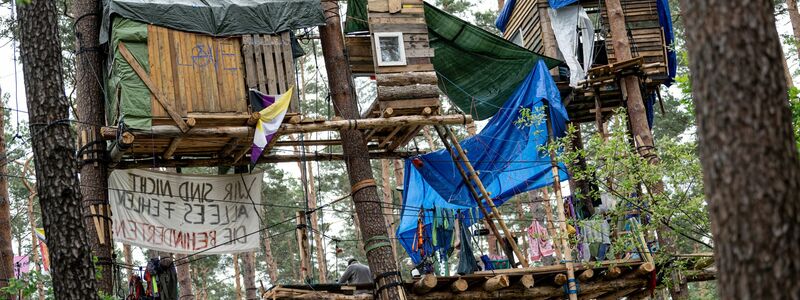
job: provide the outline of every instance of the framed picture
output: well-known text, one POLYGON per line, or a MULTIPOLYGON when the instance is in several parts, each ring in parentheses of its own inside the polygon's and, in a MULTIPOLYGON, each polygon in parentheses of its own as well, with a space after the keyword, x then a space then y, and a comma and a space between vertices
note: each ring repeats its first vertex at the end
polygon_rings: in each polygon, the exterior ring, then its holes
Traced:
POLYGON ((406 65, 406 59, 402 32, 378 32, 374 34, 374 44, 376 48, 378 66, 399 66, 406 65))

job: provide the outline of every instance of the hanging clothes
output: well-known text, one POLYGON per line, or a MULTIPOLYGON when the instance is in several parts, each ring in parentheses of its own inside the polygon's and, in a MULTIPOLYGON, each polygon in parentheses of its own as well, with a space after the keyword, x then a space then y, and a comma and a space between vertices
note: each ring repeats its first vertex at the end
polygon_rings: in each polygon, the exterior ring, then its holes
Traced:
POLYGON ((128 294, 124 300, 143 300, 145 293, 144 286, 142 282, 142 278, 137 274, 132 274, 129 278, 128 286, 129 290, 128 294))
POLYGON ((457 268, 457 274, 462 275, 471 274, 480 269, 476 260, 473 252, 471 243, 472 239, 468 226, 463 226, 462 222, 459 227, 460 236, 461 240, 461 248, 459 252, 459 262, 457 268))
POLYGON ((172 258, 163 258, 159 261, 158 280, 160 285, 161 293, 161 300, 178 300, 178 283, 176 269, 174 262, 172 258))
POLYGON ((534 220, 527 230, 529 243, 528 251, 530 261, 540 261, 543 257, 552 255, 555 252, 547 231, 545 227, 541 225, 538 221, 534 220))

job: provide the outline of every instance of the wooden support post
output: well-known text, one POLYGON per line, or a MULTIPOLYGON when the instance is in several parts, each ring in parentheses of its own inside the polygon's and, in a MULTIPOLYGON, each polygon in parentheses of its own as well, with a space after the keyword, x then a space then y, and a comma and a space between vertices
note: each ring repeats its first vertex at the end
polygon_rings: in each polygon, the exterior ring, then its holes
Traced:
POLYGON ((578 280, 581 282, 585 282, 590 280, 593 278, 594 274, 594 273, 593 269, 586 269, 588 270, 584 270, 578 277, 578 280))
POLYGON ((525 289, 530 289, 534 287, 535 283, 535 281, 533 275, 528 274, 520 277, 519 282, 518 280, 518 285, 525 289))
MULTIPOLYGON (((462 164, 458 162, 461 158, 459 152, 456 151, 449 141, 447 130, 438 126, 434 126, 434 128, 437 132, 445 147, 448 150, 455 165, 467 187, 480 210, 483 213, 486 223, 489 227, 492 234, 503 244, 502 236, 494 223, 491 219, 496 217, 493 213, 486 209, 482 203, 482 195, 479 195, 467 174, 462 164)), ((505 253, 510 257, 513 256, 516 252, 505 253)), ((483 194, 487 199, 488 197, 484 189, 483 194)), ((468 161, 465 164, 472 168, 468 161)), ((476 181, 480 184, 480 178, 476 181)), ((527 267, 527 261, 526 261, 524 266, 527 267)), ((474 169, 470 172, 475 173, 474 169)), ((454 144, 458 144, 457 140, 454 144)), ((460 152, 463 153, 463 148, 460 152)), ((522 256, 521 253, 517 255, 522 256)), ((508 239, 512 241, 514 239, 508 239)))
POLYGON ((298 243, 301 267, 300 271, 303 282, 307 282, 310 278, 310 270, 311 264, 308 250, 309 248, 307 232, 306 213, 303 211, 297 211, 296 213, 297 231, 296 229, 298 243))
POLYGON ((120 42, 118 46, 119 51, 138 76, 142 80, 158 102, 164 109, 180 129, 184 133, 188 131, 191 127, 183 120, 181 116, 168 101, 170 100, 162 91, 158 89, 150 79, 147 73, 129 51, 123 42, 120 42))
POLYGON ((111 163, 110 161, 109 167, 115 167, 117 162, 119 162, 127 151, 130 149, 135 139, 134 135, 129 132, 123 132, 120 138, 110 151, 110 157, 111 163))
POLYGON ((510 284, 508 275, 498 275, 488 279, 483 285, 483 289, 488 292, 496 291, 508 287, 510 284))
POLYGON ((603 277, 606 279, 614 279, 618 277, 622 274, 622 269, 616 266, 609 266, 607 270, 604 273, 603 277))
POLYGON ((413 288, 413 293, 420 295, 424 294, 435 288, 438 282, 437 277, 433 274, 424 274, 419 280, 414 283, 413 288))
POLYGON ((454 293, 460 293, 465 291, 468 289, 469 285, 467 281, 461 278, 460 278, 450 284, 450 290, 454 293))
MULTIPOLYGON (((466 167, 470 177, 481 193, 481 196, 486 202, 491 209, 491 212, 506 236, 505 242, 508 242, 514 252, 524 268, 530 267, 529 266, 527 259, 521 251, 515 241, 513 232, 509 230, 502 218, 501 218, 500 213, 480 179, 477 171, 473 167, 458 141, 457 139, 450 129, 445 127, 443 129, 451 141, 465 167, 466 167)), ((467 181, 468 185, 472 185, 471 181, 467 181)), ((456 164, 459 164, 455 161, 456 164)))
POLYGON ((560 273, 558 274, 556 274, 553 280, 553 284, 557 286, 562 286, 568 282, 568 278, 566 274, 560 273))
POLYGON ((184 138, 177 137, 173 138, 172 138, 168 147, 164 152, 161 157, 166 160, 172 158, 173 155, 178 146, 182 140, 184 138))
MULTIPOLYGON (((553 186, 556 197, 558 220, 561 230, 560 239, 563 258, 567 270, 568 284, 568 294, 570 300, 577 300, 577 286, 575 280, 575 276, 572 256, 567 237, 566 217, 563 205, 563 197, 561 191, 560 178, 558 166, 556 159, 555 149, 550 149, 551 168, 553 179, 553 186)), ((547 129, 550 144, 554 142, 554 134, 552 122, 549 114, 546 114, 547 129)), ((547 113, 548 110, 545 105, 545 110, 547 113)))
POLYGON ((654 271, 655 269, 655 264, 651 262, 646 262, 646 263, 639 265, 635 271, 634 270, 634 274, 637 276, 644 276, 648 275, 654 271))

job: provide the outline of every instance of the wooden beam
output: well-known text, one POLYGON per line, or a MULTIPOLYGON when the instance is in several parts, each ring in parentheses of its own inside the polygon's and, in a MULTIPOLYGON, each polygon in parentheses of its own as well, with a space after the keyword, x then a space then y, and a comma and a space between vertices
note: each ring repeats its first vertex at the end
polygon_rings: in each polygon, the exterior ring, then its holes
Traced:
POLYGON ((529 274, 521 276, 520 277, 517 284, 523 288, 526 289, 534 288, 535 282, 533 275, 529 274))
POLYGON ((424 294, 435 288, 438 282, 437 277, 433 274, 424 274, 421 278, 414 283, 413 288, 413 292, 419 295, 424 294))
POLYGON ((553 280, 553 284, 557 286, 562 286, 568 282, 568 279, 566 274, 560 273, 558 274, 556 274, 553 280))
MULTIPOLYGON (((443 116, 405 116, 382 118, 335 120, 303 124, 294 124, 286 123, 282 124, 278 132, 282 135, 286 134, 344 130, 353 129, 372 129, 384 127, 390 127, 420 125, 450 125, 467 124, 472 122, 472 117, 468 115, 445 115, 443 116)), ((209 127, 195 128, 184 135, 187 137, 253 137, 247 126, 222 126, 220 127, 209 127)), ((135 131, 136 136, 165 137, 181 137, 185 134, 179 127, 172 125, 156 125, 145 131, 135 131)), ((116 138, 117 127, 102 127, 101 131, 103 138, 107 140, 112 140, 116 138)))
POLYGON ((122 158, 127 151, 129 151, 132 145, 135 140, 135 136, 129 132, 123 132, 119 140, 115 143, 110 151, 110 157, 111 163, 108 165, 113 168, 122 158))
POLYGON ((183 138, 179 137, 176 137, 171 140, 169 145, 162 155, 163 160, 164 159, 168 159, 172 158, 173 155, 178 146, 183 139, 183 138))
POLYGON ((580 282, 584 282, 588 281, 592 279, 594 275, 594 273, 593 269, 587 269, 589 270, 584 270, 579 276, 578 274, 578 279, 580 282))
MULTIPOLYGON (((488 291, 481 289, 470 289, 464 292, 458 294, 454 294, 449 290, 438 290, 427 293, 423 295, 409 295, 407 299, 412 300, 434 300, 457 299, 468 299, 472 300, 487 299, 544 299, 555 298, 562 299, 565 295, 563 287, 548 286, 538 286, 528 289, 523 289, 507 288, 494 291, 488 291)), ((581 285, 581 295, 598 294, 604 294, 623 289, 642 288, 646 286, 648 280, 635 278, 637 279, 619 279, 611 281, 597 282, 592 282, 581 285)))
POLYGON ((120 53, 144 83, 157 100, 177 125, 180 128, 181 132, 187 132, 190 128, 182 118, 180 114, 173 108, 171 104, 167 102, 169 99, 163 92, 158 89, 150 79, 147 73, 128 50, 124 42, 120 42, 118 46, 120 53))
POLYGON ((635 275, 640 276, 646 276, 653 272, 655 269, 655 264, 651 262, 647 262, 639 266, 634 272, 635 275))
MULTIPOLYGON (((555 149, 550 149, 550 155, 551 169, 553 181, 553 187, 556 198, 558 221, 560 225, 561 231, 560 239, 563 258, 566 262, 565 265, 567 270, 568 284, 568 295, 570 300, 577 300, 577 286, 575 280, 574 266, 572 260, 572 254, 567 237, 567 229, 566 224, 567 220, 565 215, 563 199, 560 182, 560 178, 558 164, 556 160, 556 156, 555 149)), ((554 132, 552 123, 549 114, 546 115, 547 130, 550 144, 554 143, 554 132)))
POLYGON ((402 72, 400 73, 394 73, 376 74, 376 81, 379 86, 406 86, 420 84, 436 85, 439 82, 435 72, 402 72))
MULTIPOLYGON (((456 137, 449 128, 445 128, 446 135, 450 138, 458 154, 465 166, 472 180, 478 188, 481 194, 481 196, 491 209, 493 216, 504 233, 507 241, 516 255, 523 267, 529 267, 529 265, 525 255, 521 251, 515 241, 513 232, 509 230, 505 223, 501 217, 500 212, 495 205, 488 192, 483 185, 478 175, 478 173, 473 167, 465 153, 461 147, 456 137)), ((570 266, 569 259, 567 265, 569 270, 570 266)))
POLYGON ((236 137, 234 137, 229 139, 225 146, 220 152, 219 156, 222 158, 229 158, 233 151, 238 145, 240 138, 236 137))
MULTIPOLYGON (((462 179, 465 183, 469 183, 470 179, 467 174, 462 165, 458 163, 459 155, 453 148, 450 143, 445 129, 435 125, 434 128, 437 132, 442 142, 449 153, 462 179)), ((472 197, 483 214, 492 234, 503 244, 502 236, 499 232, 494 222, 490 221, 494 216, 483 206, 481 199, 481 194, 480 196, 472 184, 466 184, 467 187, 472 197)), ((508 256, 512 256, 515 254, 513 253, 507 253, 508 256)), ((504 251, 507 248, 503 247, 504 251)))
POLYGON ((450 290, 454 293, 460 293, 465 291, 468 289, 469 285, 467 281, 461 278, 460 278, 450 284, 450 290))
POLYGON ((618 277, 622 274, 622 269, 616 266, 611 266, 605 271, 603 276, 604 276, 605 279, 614 279, 618 277))
POLYGON ((507 275, 498 275, 488 279, 483 285, 483 289, 488 292, 492 292, 508 287, 510 284, 509 279, 507 275))
MULTIPOLYGON (((161 167, 206 167, 248 165, 250 161, 241 159, 251 148, 248 146, 240 149, 233 158, 228 157, 222 158, 190 158, 172 159, 166 160, 159 158, 154 159, 150 158, 138 160, 133 160, 119 161, 116 167, 120 169, 143 168, 152 167, 154 163, 161 167)), ((305 161, 341 161, 345 159, 345 155, 340 153, 311 153, 304 156, 298 154, 284 155, 264 155, 258 161, 258 163, 273 163, 305 161)), ((382 152, 371 152, 369 156, 372 159, 392 159, 405 158, 420 154, 419 152, 382 152)))

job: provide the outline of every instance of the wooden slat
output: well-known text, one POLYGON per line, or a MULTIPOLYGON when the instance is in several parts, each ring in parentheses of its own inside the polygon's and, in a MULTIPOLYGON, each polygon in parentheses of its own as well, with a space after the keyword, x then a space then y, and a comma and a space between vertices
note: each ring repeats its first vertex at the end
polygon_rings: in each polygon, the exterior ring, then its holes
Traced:
POLYGON ((266 70, 263 59, 264 55, 264 47, 262 37, 259 35, 253 35, 253 42, 255 53, 256 73, 258 85, 257 90, 263 93, 268 93, 267 82, 267 75, 266 70))
POLYGON ((154 85, 147 74, 138 62, 128 50, 123 42, 120 42, 118 46, 120 52, 135 72, 142 80, 151 92, 152 94, 156 95, 159 102, 175 122, 182 132, 186 132, 189 128, 188 126, 181 117, 166 100, 166 96, 159 90, 154 85))

